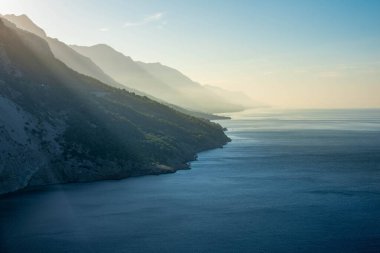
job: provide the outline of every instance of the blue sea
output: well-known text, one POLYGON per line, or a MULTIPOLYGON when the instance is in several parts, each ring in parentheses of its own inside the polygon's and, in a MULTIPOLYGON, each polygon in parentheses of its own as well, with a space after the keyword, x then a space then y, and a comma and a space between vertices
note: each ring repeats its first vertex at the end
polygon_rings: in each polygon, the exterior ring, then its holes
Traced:
POLYGON ((197 161, 192 162, 191 169, 167 175, 138 177, 124 180, 54 186, 35 191, 0 198, 0 252, 55 252, 216 252, 321 252, 325 253, 380 252, 380 110, 289 110, 257 109, 232 115, 232 120, 217 121, 228 129, 227 134, 233 140, 223 148, 200 153, 197 161))

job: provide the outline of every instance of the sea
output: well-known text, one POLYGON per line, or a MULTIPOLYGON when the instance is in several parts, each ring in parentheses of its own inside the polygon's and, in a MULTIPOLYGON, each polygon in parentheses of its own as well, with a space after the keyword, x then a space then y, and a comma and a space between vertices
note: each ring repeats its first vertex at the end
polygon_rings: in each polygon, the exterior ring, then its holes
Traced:
POLYGON ((0 198, 0 253, 15 252, 93 252, 97 253, 118 252, 269 252, 321 252, 325 253, 380 252, 380 109, 311 110, 254 109, 231 115, 231 120, 216 121, 228 129, 226 134, 233 140, 222 148, 199 153, 197 160, 191 163, 191 169, 165 175, 130 178, 123 180, 49 186, 35 191, 20 193, 0 198))

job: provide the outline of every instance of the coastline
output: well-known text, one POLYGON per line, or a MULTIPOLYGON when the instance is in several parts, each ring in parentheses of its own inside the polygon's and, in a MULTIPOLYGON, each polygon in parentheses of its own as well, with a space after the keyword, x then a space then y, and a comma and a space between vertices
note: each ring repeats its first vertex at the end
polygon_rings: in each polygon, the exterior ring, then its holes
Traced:
MULTIPOLYGON (((134 173, 126 175, 120 175, 108 177, 91 179, 78 180, 74 181, 70 180, 66 182, 61 182, 48 184, 36 185, 30 185, 20 189, 15 190, 10 192, 0 193, 0 199, 8 197, 29 192, 40 191, 46 190, 47 188, 61 185, 83 183, 90 183, 104 181, 117 181, 126 179, 130 178, 148 176, 156 176, 175 173, 181 170, 191 170, 191 162, 196 161, 200 153, 211 150, 222 148, 232 140, 226 135, 228 140, 219 145, 212 147, 207 147, 195 152, 192 156, 192 158, 189 157, 187 160, 180 162, 174 162, 173 165, 168 166, 168 165, 157 164, 141 169, 138 173, 134 173)), ((217 119, 220 120, 230 120, 230 118, 225 118, 223 119, 217 119)), ((228 130, 222 126, 225 133, 228 130)), ((209 121, 214 122, 214 119, 209 121)))

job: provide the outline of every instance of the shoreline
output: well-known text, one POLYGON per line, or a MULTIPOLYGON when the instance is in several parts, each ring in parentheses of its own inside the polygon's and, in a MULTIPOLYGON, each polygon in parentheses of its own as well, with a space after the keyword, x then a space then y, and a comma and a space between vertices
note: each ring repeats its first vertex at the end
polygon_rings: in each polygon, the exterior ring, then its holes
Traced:
MULTIPOLYGON (((193 158, 183 162, 176 165, 170 166, 157 164, 153 167, 142 170, 141 173, 132 174, 127 176, 113 177, 101 179, 88 180, 78 181, 71 181, 59 183, 46 184, 42 185, 30 186, 25 187, 12 192, 0 193, 0 199, 6 198, 30 192, 35 192, 47 190, 50 188, 58 187, 62 185, 90 183, 105 181, 116 181, 125 180, 129 178, 132 178, 148 176, 158 176, 168 174, 173 174, 181 170, 191 170, 191 162, 196 161, 200 153, 216 149, 222 148, 230 142, 233 141, 226 135, 228 139, 226 142, 221 145, 212 148, 208 148, 200 150, 193 155, 193 158)), ((222 126, 225 132, 228 130, 222 126)), ((224 120, 230 120, 229 118, 224 120)))

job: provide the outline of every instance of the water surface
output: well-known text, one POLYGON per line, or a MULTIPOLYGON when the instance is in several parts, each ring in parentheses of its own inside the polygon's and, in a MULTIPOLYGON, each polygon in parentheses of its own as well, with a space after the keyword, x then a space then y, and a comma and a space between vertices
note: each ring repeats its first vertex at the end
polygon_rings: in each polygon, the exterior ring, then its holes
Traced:
POLYGON ((200 154, 198 161, 192 163, 192 169, 168 175, 140 177, 117 181, 62 185, 0 199, 0 252, 321 252, 379 252, 380 246, 380 110, 337 110, 269 111, 255 110, 234 115, 233 120, 219 122, 229 129, 228 134, 233 140, 222 149, 211 150, 200 154))

